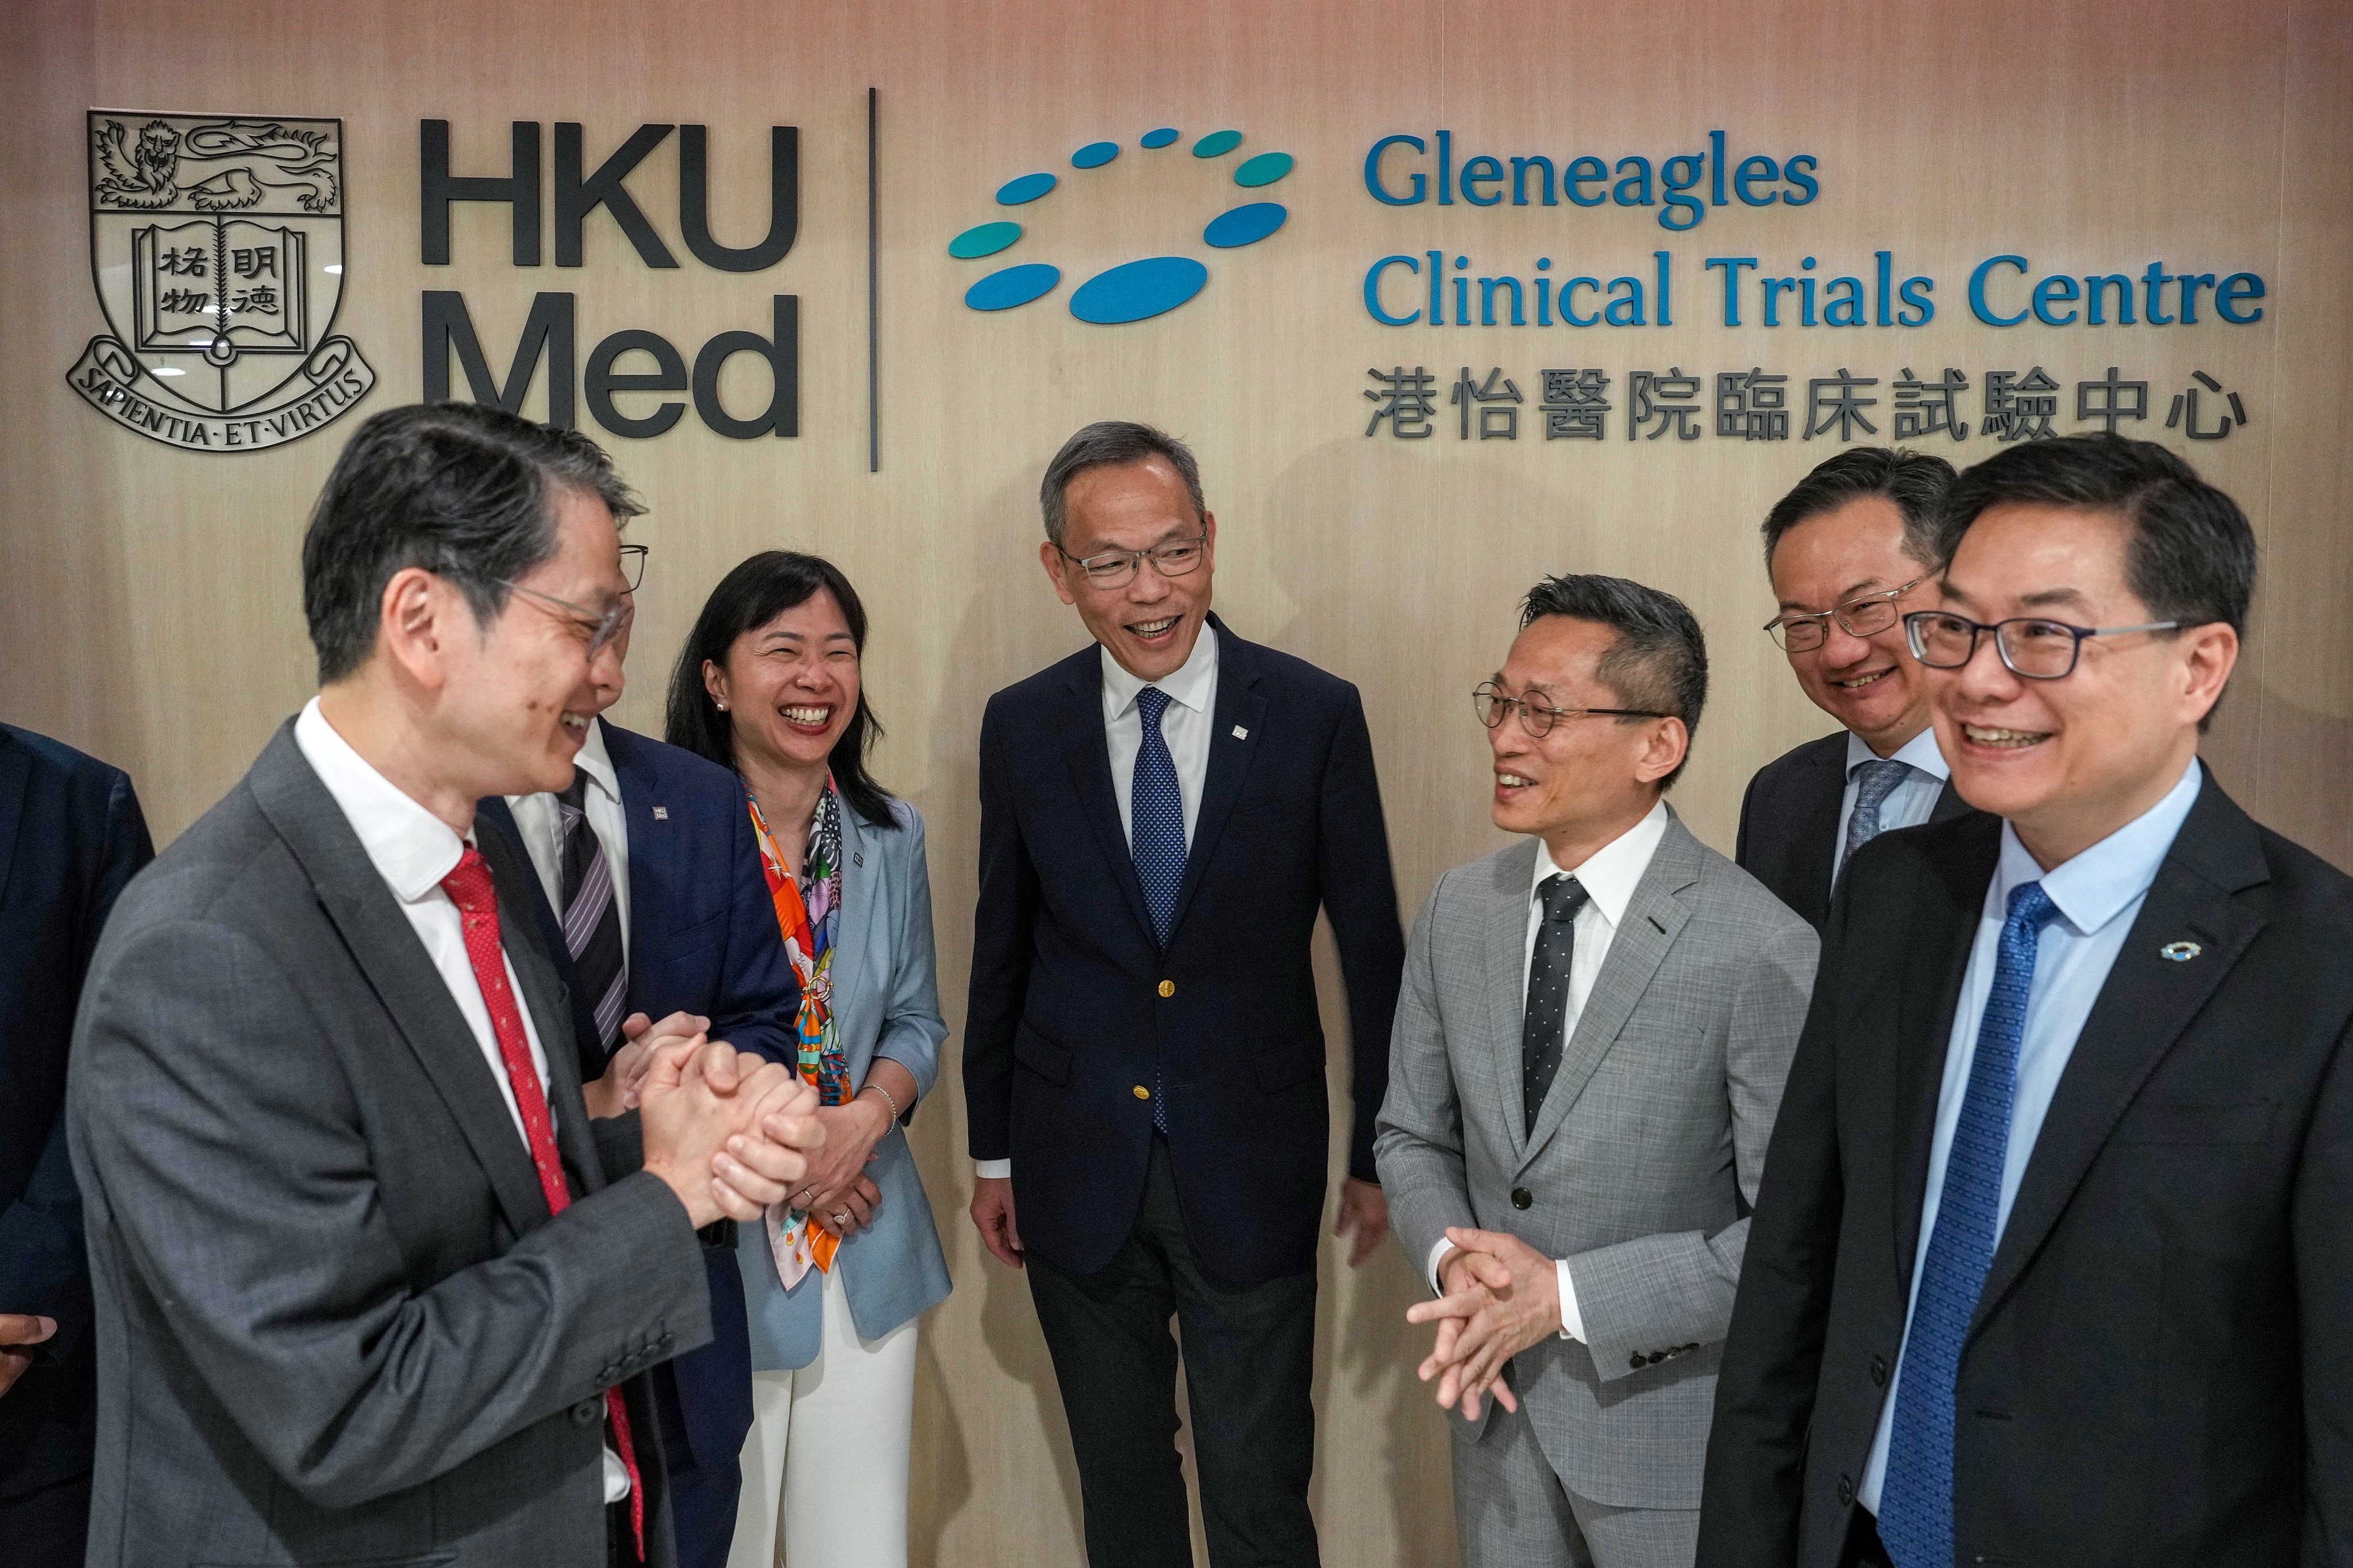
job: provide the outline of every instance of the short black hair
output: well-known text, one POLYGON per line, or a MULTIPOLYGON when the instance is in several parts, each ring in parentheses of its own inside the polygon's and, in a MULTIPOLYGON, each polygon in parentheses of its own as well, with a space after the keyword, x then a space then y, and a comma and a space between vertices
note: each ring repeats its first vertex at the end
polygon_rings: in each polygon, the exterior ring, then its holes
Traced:
POLYGON ((1066 493, 1069 483, 1086 469, 1141 462, 1156 456, 1167 461, 1182 479, 1198 521, 1207 511, 1196 458, 1183 442, 1145 424, 1109 419, 1090 424, 1070 437, 1048 465, 1039 491, 1046 536, 1060 549, 1067 531, 1066 493))
POLYGON ((1867 447, 1846 449, 1820 463, 1768 511, 1762 526, 1764 556, 1768 571, 1778 542, 1797 524, 1866 496, 1883 496, 1894 505, 1902 517, 1904 552, 1924 567, 1934 570, 1944 559, 1936 553, 1938 524, 1946 494, 1955 477, 1954 467, 1942 458, 1902 448, 1867 447))
POLYGON ((2130 528, 2125 562, 2126 584, 2156 621, 2179 621, 2184 628, 2221 622, 2243 636, 2256 579, 2258 548, 2246 514, 2229 495, 2203 480, 2185 459, 2156 443, 2099 433, 2028 442, 2008 447, 1961 473, 1948 495, 1939 525, 1939 549, 1947 563, 1978 517, 1999 505, 2024 503, 2115 514, 2130 528))
MULTIPOLYGON (((841 611, 861 660, 870 625, 860 599, 842 571, 824 558, 795 552, 769 550, 740 562, 713 589, 687 639, 672 674, 668 699, 665 740, 737 772, 731 715, 720 710, 705 687, 702 668, 706 660, 725 668, 730 649, 737 637, 824 591, 829 593, 841 611)), ((858 705, 828 757, 840 796, 871 825, 892 831, 900 826, 891 808, 892 796, 872 778, 867 759, 884 731, 868 696, 861 668, 858 705)))
POLYGON ((504 584, 546 562, 558 547, 550 493, 560 486, 601 500, 619 525, 644 510, 601 448, 586 436, 528 420, 490 405, 450 402, 387 409, 364 422, 339 456, 310 519, 302 547, 304 609, 322 686, 360 669, 374 652, 385 585, 401 570, 420 566, 459 588, 480 625, 501 614, 509 595, 504 584))
MULTIPOLYGON (((1521 618, 1522 631, 1546 616, 1558 616, 1606 625, 1618 633, 1618 642, 1599 663, 1597 673, 1622 706, 1653 710, 1681 719, 1688 733, 1694 735, 1705 701, 1708 679, 1706 649, 1700 624, 1682 600, 1665 592, 1625 579, 1599 574, 1565 574, 1546 577, 1526 594, 1521 618)), ((1683 763, 1661 782, 1662 792, 1672 785, 1689 761, 1688 750, 1683 763)))

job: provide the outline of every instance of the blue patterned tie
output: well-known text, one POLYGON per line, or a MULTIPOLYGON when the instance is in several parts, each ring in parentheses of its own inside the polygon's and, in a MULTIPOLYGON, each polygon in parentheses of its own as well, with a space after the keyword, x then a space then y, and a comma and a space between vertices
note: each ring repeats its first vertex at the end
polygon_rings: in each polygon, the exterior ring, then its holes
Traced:
POLYGON ((1912 768, 1906 763, 1887 760, 1871 760, 1862 764, 1854 805, 1848 821, 1841 866, 1882 831, 1881 812, 1888 797, 1905 779, 1912 768))
MULTIPOLYGON (((1147 685, 1137 695, 1142 736, 1134 768, 1131 795, 1131 851, 1158 944, 1165 950, 1171 936, 1187 853, 1181 796, 1175 763, 1160 727, 1171 698, 1160 689, 1147 685)), ((1152 1104, 1154 1126, 1166 1132, 1163 1096, 1156 1082, 1152 1104)))
POLYGON ((2058 911, 2038 881, 2014 887, 2009 896, 1995 974, 1983 1011, 1969 1074, 1946 1168, 1935 1228, 1922 1265, 1919 1289, 1903 1355, 1879 1519, 1880 1535, 1898 1568, 1951 1568, 1955 1559, 1953 1487, 1957 1377, 1962 1352, 1994 1253, 2016 1083, 2018 1058, 2042 930, 2058 911))

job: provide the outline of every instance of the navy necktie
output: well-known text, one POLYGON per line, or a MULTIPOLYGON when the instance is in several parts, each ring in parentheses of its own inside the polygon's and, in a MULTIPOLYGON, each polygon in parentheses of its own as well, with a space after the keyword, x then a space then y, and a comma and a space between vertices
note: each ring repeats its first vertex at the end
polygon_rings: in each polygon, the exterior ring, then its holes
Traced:
POLYGON ((2009 894, 1995 975, 1984 1007, 1968 1078, 1947 1159, 1934 1231, 1922 1264, 1918 1293, 1903 1353, 1879 1518, 1880 1533, 1897 1568, 1951 1568, 1955 1559, 1953 1481, 1956 1392, 1959 1363, 1994 1252, 2016 1085, 2018 1058, 2042 930, 2058 912, 2039 881, 2021 884, 2009 894))
POLYGON ((1876 759, 1862 763, 1854 805, 1848 821, 1841 865, 1841 868, 1856 851, 1882 832, 1881 813, 1888 797, 1905 779, 1911 771, 1909 763, 1876 759))
MULTIPOLYGON (((1133 773, 1130 803, 1132 855, 1158 945, 1166 950, 1172 931, 1187 855, 1181 795, 1175 764, 1160 726, 1171 700, 1164 690, 1148 685, 1137 693, 1141 736, 1133 773)), ((1164 1098, 1156 1082, 1152 1102, 1154 1125, 1166 1133, 1164 1098)))
POLYGON ((607 1056, 617 1046, 626 993, 624 945, 609 864, 585 812, 586 771, 576 768, 571 785, 555 796, 559 811, 560 884, 564 935, 586 996, 590 999, 600 1047, 607 1056))
POLYGON ((1524 1022, 1524 1136, 1531 1134, 1566 1048, 1566 1012, 1574 953, 1574 919, 1589 897, 1578 880, 1556 874, 1546 879, 1538 889, 1545 909, 1529 966, 1524 1022))

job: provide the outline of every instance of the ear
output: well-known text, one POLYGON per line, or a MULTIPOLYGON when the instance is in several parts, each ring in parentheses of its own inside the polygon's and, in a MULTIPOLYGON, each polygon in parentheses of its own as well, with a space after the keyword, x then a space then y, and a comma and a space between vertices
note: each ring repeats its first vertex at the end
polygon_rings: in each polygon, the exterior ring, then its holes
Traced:
POLYGON ((475 624, 470 610, 455 589, 421 567, 408 567, 395 574, 387 583, 381 599, 377 649, 407 680, 427 690, 438 690, 446 679, 444 658, 452 635, 484 636, 487 630, 475 624))
POLYGON ((2235 666, 2240 650, 2238 633, 2227 624, 2217 622, 2190 628, 2180 635, 2185 707, 2191 721, 2202 720, 2219 700, 2235 666))
POLYGON ((1667 777, 1682 765, 1688 752, 1689 731, 1682 719, 1672 717, 1652 721, 1648 742, 1638 759, 1636 775, 1639 783, 1656 784, 1667 777))
POLYGON ((1204 553, 1204 564, 1214 571, 1214 552, 1216 542, 1217 525, 1214 512, 1205 511, 1201 514, 1205 532, 1204 553))
POLYGON ((726 710, 731 701, 729 683, 724 669, 716 662, 706 658, 702 665, 701 673, 704 689, 714 704, 726 710))
POLYGON ((1050 539, 1040 544, 1039 560, 1058 595, 1065 605, 1075 605, 1076 595, 1068 580, 1069 564, 1063 558, 1060 551, 1050 539))

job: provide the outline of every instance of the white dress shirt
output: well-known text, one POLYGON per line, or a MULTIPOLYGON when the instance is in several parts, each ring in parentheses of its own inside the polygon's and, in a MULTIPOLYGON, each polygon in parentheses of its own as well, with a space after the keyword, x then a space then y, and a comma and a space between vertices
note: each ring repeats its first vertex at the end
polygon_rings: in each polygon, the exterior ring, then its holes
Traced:
MULTIPOLYGON (((295 742, 349 823, 375 868, 387 886, 465 1019, 485 1059, 493 1084, 527 1150, 528 1139, 477 976, 465 944, 461 912, 439 884, 458 866, 468 840, 377 772, 326 721, 314 697, 299 714, 294 731, 295 742)), ((628 1471, 608 1446, 604 1456, 604 1496, 608 1503, 628 1497, 628 1471)), ((545 1095, 548 1063, 527 1004, 518 1008, 532 1061, 545 1095)), ((508 986, 519 999, 524 994, 511 961, 504 959, 508 986)), ((558 1112, 549 1104, 551 1130, 558 1112)))
MULTIPOLYGON (((1669 814, 1662 799, 1641 820, 1572 869, 1556 867, 1547 847, 1539 841, 1531 882, 1521 985, 1525 996, 1544 912, 1542 885, 1556 874, 1575 877, 1588 896, 1573 919, 1573 947, 1563 1026, 1563 1048, 1572 1037, 1630 902, 1664 836, 1669 814)), ((1556 1268, 1564 1338, 1584 1339, 1568 1260, 1557 1259, 1556 1268)), ((1441 1237, 1433 1247, 1426 1265, 1431 1286, 1442 1294, 1439 1270, 1452 1243, 1441 1237)))
MULTIPOLYGON (((1996 871, 1989 883, 1948 1037, 1905 1320, 1906 1339, 1974 1057, 1978 1036, 1998 965, 2010 895, 2020 885, 2039 880, 2059 912, 2040 934, 2020 1043, 2012 1109, 1994 1235, 1998 1246, 2063 1071, 2158 870, 2200 790, 2203 770, 2194 758, 2170 793, 2142 816, 2046 873, 2005 822, 1996 871)), ((1904 1363, 1900 1348, 1857 1499, 1873 1514, 1878 1513, 1904 1363)))
MULTIPOLYGON (((1949 768, 1941 752, 1931 724, 1885 760, 1906 764, 1912 771, 1886 795, 1879 813, 1882 831, 1917 826, 1928 821, 1949 777, 1949 768)), ((1862 764, 1877 759, 1877 753, 1852 730, 1848 733, 1845 781, 1834 844, 1833 878, 1843 868, 1848 827, 1856 805, 1862 764)))
MULTIPOLYGON (((584 813, 608 864, 626 966, 630 944, 628 830, 617 774, 605 744, 600 720, 591 720, 586 739, 575 762, 589 781, 584 795, 584 813)), ((561 807, 555 793, 505 796, 521 834, 528 856, 560 921, 563 910, 561 807)))
MULTIPOLYGON (((1101 649, 1103 711, 1115 798, 1124 834, 1133 843, 1132 800, 1134 765, 1142 745, 1142 719, 1136 697, 1146 685, 1156 686, 1170 698, 1160 726, 1177 775, 1187 851, 1193 843, 1210 752, 1218 675, 1218 653, 1215 631, 1204 622, 1186 663, 1164 679, 1147 682, 1123 668, 1106 648, 1101 649)), ((975 1162, 976 1176, 1002 1180, 1011 1176, 1010 1158, 975 1162)))

